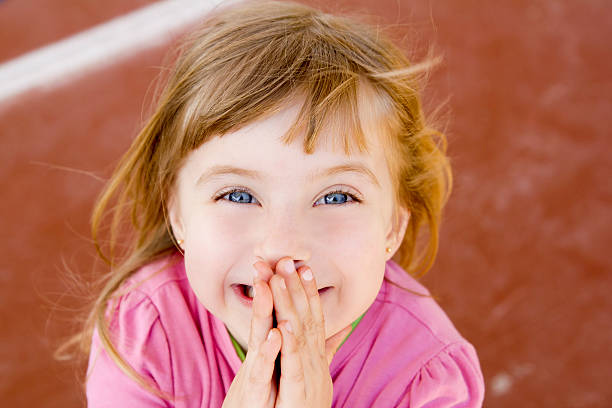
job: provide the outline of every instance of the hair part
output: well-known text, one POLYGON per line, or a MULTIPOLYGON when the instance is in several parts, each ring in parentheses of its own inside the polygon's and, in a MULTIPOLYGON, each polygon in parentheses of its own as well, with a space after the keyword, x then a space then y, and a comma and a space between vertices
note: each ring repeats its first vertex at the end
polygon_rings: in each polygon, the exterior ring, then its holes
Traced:
POLYGON ((297 119, 283 140, 287 143, 303 136, 304 153, 315 152, 323 128, 332 127, 335 141, 349 155, 353 149, 367 151, 368 142, 360 121, 365 97, 383 120, 387 159, 395 193, 395 203, 411 211, 407 231, 394 259, 413 276, 422 276, 432 267, 437 251, 441 213, 451 191, 452 176, 446 152, 446 137, 425 122, 419 94, 420 85, 440 59, 431 56, 418 64, 411 63, 400 50, 376 30, 343 17, 329 15, 300 4, 283 2, 249 2, 219 8, 207 16, 202 26, 187 38, 151 117, 120 161, 96 203, 91 219, 93 243, 99 255, 108 265, 109 271, 101 280, 101 290, 96 296, 82 331, 73 337, 61 350, 77 344, 83 356, 89 354, 93 329, 97 328, 103 346, 120 368, 154 394, 169 400, 169 396, 146 381, 123 359, 113 345, 108 327, 107 316, 125 281, 139 268, 176 251, 176 242, 168 222, 167 207, 178 172, 187 155, 212 137, 220 137, 275 112, 291 98, 300 95, 304 101, 297 119), (421 249, 416 246, 425 229, 426 238, 421 249), (128 244, 119 249, 118 242, 128 244))

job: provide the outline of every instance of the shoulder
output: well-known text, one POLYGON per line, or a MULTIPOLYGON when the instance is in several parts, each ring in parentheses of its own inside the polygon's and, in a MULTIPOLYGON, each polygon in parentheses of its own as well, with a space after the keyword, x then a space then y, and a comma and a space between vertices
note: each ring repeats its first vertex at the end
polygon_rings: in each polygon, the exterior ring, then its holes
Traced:
POLYGON ((198 316, 206 313, 202 308, 190 287, 185 271, 183 257, 172 254, 153 261, 141 267, 122 283, 120 287, 109 301, 107 307, 107 319, 111 332, 121 340, 127 337, 146 336, 155 326, 170 338, 177 330, 186 329, 198 330, 196 326, 200 323, 198 316))
POLYGON ((383 286, 383 292, 377 300, 382 303, 385 311, 382 315, 381 331, 386 335, 402 341, 398 345, 402 351, 404 365, 410 367, 410 378, 405 396, 408 400, 410 407, 428 406, 432 407, 453 406, 479 407, 482 403, 484 391, 484 382, 477 354, 472 344, 461 335, 447 315, 437 303, 426 288, 412 277, 395 262, 389 261, 387 266, 385 275, 388 281, 383 286), (394 327, 404 327, 402 331, 393 330, 394 327))
POLYGON ((423 364, 413 377, 407 387, 404 399, 409 407, 453 407, 457 406, 475 408, 481 407, 484 399, 484 381, 475 349, 470 343, 465 341, 450 344, 441 350, 423 364))
MULTIPOLYGON (((168 304, 170 298, 176 299, 182 296, 184 281, 181 271, 182 265, 176 256, 167 256, 144 265, 123 282, 106 304, 106 320, 110 342, 120 357, 139 373, 156 373, 155 380, 158 384, 163 373, 158 368, 168 364, 170 357, 169 330, 167 324, 169 312, 168 304)), ((102 343, 100 327, 96 326, 93 335, 90 356, 90 370, 93 369, 94 355, 102 354, 102 358, 97 362, 94 374, 109 371, 115 371, 116 367, 106 346, 102 343)))
POLYGON ((399 319, 405 323, 401 326, 408 326, 415 332, 422 332, 423 339, 428 339, 428 343, 432 346, 442 347, 455 342, 465 341, 447 315, 434 299, 428 289, 411 276, 394 261, 388 261, 385 272, 385 279, 380 292, 375 302, 379 303, 385 319, 394 321, 399 319))
POLYGON ((461 402, 467 406, 481 406, 484 390, 484 382, 477 354, 473 345, 461 335, 454 325, 426 288, 418 282, 394 261, 388 261, 385 273, 387 280, 383 286, 382 294, 378 299, 386 310, 382 315, 387 322, 381 322, 381 330, 384 335, 398 338, 401 342, 401 348, 407 364, 411 369, 411 378, 408 387, 411 407, 420 406, 437 406, 434 401, 441 400, 461 402), (405 327, 399 334, 393 327, 405 327))
MULTIPOLYGON (((142 266, 121 285, 107 306, 107 317, 110 339, 117 353, 130 368, 155 388, 173 396, 188 391, 193 397, 193 401, 212 400, 216 397, 208 385, 217 380, 215 374, 229 372, 218 355, 226 352, 231 346, 230 339, 220 345, 218 341, 222 334, 223 324, 212 316, 198 301, 187 280, 182 256, 171 255, 142 266)), ((87 391, 88 403, 106 403, 112 399, 112 404, 103 406, 167 406, 162 401, 140 386, 134 376, 126 376, 122 367, 102 343, 99 328, 93 333, 88 370, 87 391), (108 389, 117 390, 109 396, 108 389)))
POLYGON ((182 290, 182 287, 188 284, 182 257, 178 256, 174 253, 153 261, 139 268, 122 284, 118 294, 119 296, 130 295, 136 304, 139 300, 152 299, 158 296, 163 289, 182 290))
POLYGON ((369 389, 374 392, 370 395, 360 394, 346 406, 362 406, 360 401, 365 401, 372 406, 449 407, 454 406, 477 407, 482 404, 484 385, 477 355, 473 346, 459 333, 445 313, 430 295, 428 290, 405 272, 399 265, 390 260, 387 264, 384 281, 378 296, 354 332, 345 344, 348 348, 339 350, 338 375, 345 369, 357 375, 354 383, 345 389, 352 394, 356 394, 349 389, 369 389))
POLYGON ((107 320, 109 339, 114 350, 109 349, 102 340, 100 327, 96 327, 93 334, 88 368, 87 391, 88 405, 95 406, 111 403, 115 406, 120 406, 128 402, 134 406, 165 406, 162 400, 139 385, 138 381, 133 375, 127 375, 123 368, 125 364, 153 389, 172 394, 174 390, 173 380, 167 368, 171 365, 171 354, 167 328, 164 321, 163 292, 167 289, 175 293, 179 291, 177 283, 181 280, 171 258, 164 258, 141 267, 128 279, 119 288, 107 304, 107 320), (108 388, 116 390, 109 395, 108 388), (118 358, 124 363, 119 365, 118 358))
POLYGON ((152 322, 157 319, 165 320, 172 307, 170 303, 174 302, 178 304, 185 303, 190 307, 195 307, 195 295, 189 289, 189 285, 185 272, 182 257, 172 254, 150 262, 139 268, 127 279, 121 285, 109 300, 107 306, 107 319, 111 329, 121 324, 132 323, 136 318, 143 324, 152 322))
POLYGON ((180 258, 172 254, 150 262, 139 268, 119 286, 109 299, 106 306, 106 320, 112 336, 119 342, 139 336, 145 336, 155 327, 163 330, 163 321, 166 317, 168 298, 176 300, 184 295, 189 298, 189 293, 183 289, 187 284, 183 264, 180 258))

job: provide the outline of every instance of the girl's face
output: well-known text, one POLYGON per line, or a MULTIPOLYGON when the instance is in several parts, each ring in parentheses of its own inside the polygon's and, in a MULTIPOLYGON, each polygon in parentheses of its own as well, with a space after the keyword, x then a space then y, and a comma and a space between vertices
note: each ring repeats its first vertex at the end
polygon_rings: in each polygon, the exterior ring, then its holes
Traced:
POLYGON ((237 284, 252 285, 253 265, 259 258, 268 262, 273 269, 279 259, 289 256, 296 261, 296 267, 305 264, 310 266, 320 289, 320 294, 325 316, 326 334, 329 338, 364 313, 373 302, 382 284, 386 262, 400 245, 410 213, 399 208, 400 222, 392 224, 393 192, 377 121, 362 118, 363 129, 368 138, 368 153, 346 156, 341 149, 334 149, 327 134, 323 132, 313 155, 304 154, 302 138, 296 138, 290 146, 280 140, 297 117, 300 106, 297 102, 279 112, 226 135, 212 139, 190 153, 178 175, 175 193, 169 205, 170 220, 177 239, 183 239, 186 271, 190 284, 199 300, 209 311, 222 320, 241 345, 246 348, 250 331, 251 307, 235 289, 237 284), (386 252, 385 247, 391 247, 391 253, 386 252))

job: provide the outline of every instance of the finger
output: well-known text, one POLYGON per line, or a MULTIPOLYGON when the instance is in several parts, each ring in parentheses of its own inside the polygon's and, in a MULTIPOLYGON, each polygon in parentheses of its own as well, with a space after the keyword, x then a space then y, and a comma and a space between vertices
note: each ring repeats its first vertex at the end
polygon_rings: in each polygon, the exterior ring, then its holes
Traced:
POLYGON ((258 395, 262 394, 257 390, 269 391, 275 366, 275 361, 280 351, 282 340, 279 330, 277 328, 270 330, 264 341, 254 354, 252 349, 247 356, 244 363, 248 371, 248 383, 254 387, 252 389, 253 395, 258 395))
POLYGON ((253 265, 255 269, 256 269, 258 273, 258 277, 262 280, 268 282, 270 278, 274 273, 273 269, 271 268, 269 264, 263 261, 258 261, 253 264, 253 265))
POLYGON ((253 288, 255 292, 252 305, 252 311, 251 328, 249 340, 248 349, 256 348, 264 342, 269 332, 273 325, 273 303, 271 290, 266 282, 260 279, 260 275, 257 266, 254 272, 253 288))
POLYGON ((283 406, 285 402, 294 401, 305 401, 306 390, 305 383, 304 370, 299 348, 290 322, 285 321, 278 325, 282 335, 281 358, 281 374, 279 384, 278 398, 277 405, 283 406))
POLYGON ((277 262, 276 268, 276 272, 284 277, 287 288, 295 309, 299 317, 303 320, 305 316, 310 315, 309 304, 305 290, 303 287, 301 279, 296 271, 293 259, 285 257, 277 262))
POLYGON ((289 295, 285 280, 281 275, 275 274, 270 280, 270 286, 272 290, 274 307, 276 318, 278 322, 285 320, 290 322, 295 336, 299 338, 302 334, 302 323, 298 317, 291 298, 289 295))
POLYGON ((305 336, 316 339, 316 346, 320 354, 324 352, 325 339, 326 335, 325 330, 325 322, 319 292, 318 294, 317 284, 311 269, 307 266, 303 266, 298 269, 298 274, 302 283, 309 304, 310 316, 309 320, 304 319, 304 331, 308 332, 305 336))
POLYGON ((329 366, 333 358, 338 349, 342 343, 350 333, 352 330, 352 326, 350 323, 349 325, 333 336, 326 340, 325 348, 325 352, 328 364, 329 366))

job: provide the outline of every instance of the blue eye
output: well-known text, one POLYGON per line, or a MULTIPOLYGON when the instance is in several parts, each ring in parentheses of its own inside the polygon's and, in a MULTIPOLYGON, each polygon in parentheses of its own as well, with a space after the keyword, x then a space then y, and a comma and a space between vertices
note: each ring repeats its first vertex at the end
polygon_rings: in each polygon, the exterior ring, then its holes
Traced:
POLYGON ((322 202, 325 204, 332 204, 336 205, 343 204, 353 201, 359 202, 359 200, 353 195, 347 192, 338 190, 340 191, 335 191, 327 194, 316 202, 315 205, 322 202))
MULTIPOLYGON (((242 189, 237 189, 236 188, 221 193, 213 199, 217 201, 222 199, 233 203, 246 204, 260 204, 253 195, 242 189)), ((315 206, 322 204, 340 205, 352 202, 362 202, 356 196, 346 191, 340 190, 336 190, 325 195, 315 202, 315 206)))
POLYGON ((256 199, 249 193, 243 190, 235 189, 228 192, 222 194, 215 199, 215 201, 220 199, 224 199, 231 202, 239 203, 254 204, 258 203, 256 199))

